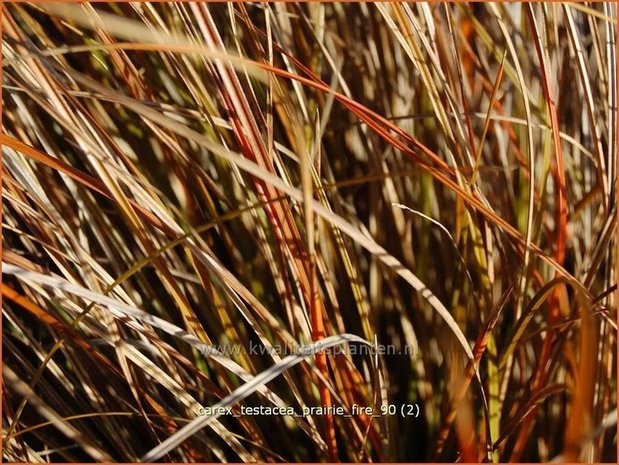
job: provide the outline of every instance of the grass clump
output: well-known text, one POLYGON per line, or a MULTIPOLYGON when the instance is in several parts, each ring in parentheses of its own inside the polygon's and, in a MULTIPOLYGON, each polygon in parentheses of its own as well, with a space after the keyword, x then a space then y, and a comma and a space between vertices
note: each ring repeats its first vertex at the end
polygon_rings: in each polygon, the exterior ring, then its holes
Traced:
POLYGON ((615 4, 470 4, 169 3, 2 4, 3 368, 3 460, 49 462, 165 460, 173 462, 276 461, 616 461, 616 294, 617 268, 616 147, 617 143, 616 10, 615 4))

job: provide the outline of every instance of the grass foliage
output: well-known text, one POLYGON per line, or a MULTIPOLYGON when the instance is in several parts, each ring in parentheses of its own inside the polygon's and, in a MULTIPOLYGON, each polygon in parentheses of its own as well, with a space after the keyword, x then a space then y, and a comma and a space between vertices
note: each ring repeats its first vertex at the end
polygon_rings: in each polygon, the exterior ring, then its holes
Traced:
POLYGON ((2 226, 3 460, 49 462, 102 461, 306 461, 616 461, 617 247, 616 236, 617 80, 615 4, 471 4, 169 3, 3 4, 2 33, 2 226), (247 411, 292 407, 298 415, 247 415, 247 411), (354 406, 373 407, 376 417, 353 410, 354 406), (402 406, 410 406, 415 415, 400 415, 402 406))

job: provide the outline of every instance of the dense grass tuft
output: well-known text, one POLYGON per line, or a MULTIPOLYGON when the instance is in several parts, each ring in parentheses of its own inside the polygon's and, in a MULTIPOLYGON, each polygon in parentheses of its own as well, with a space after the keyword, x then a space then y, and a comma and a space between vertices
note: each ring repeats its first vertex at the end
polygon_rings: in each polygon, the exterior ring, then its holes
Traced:
POLYGON ((337 461, 616 461, 617 343, 617 119, 616 4, 471 4, 171 3, 3 4, 2 26, 2 226, 3 460, 22 462, 137 461, 208 462, 337 461))

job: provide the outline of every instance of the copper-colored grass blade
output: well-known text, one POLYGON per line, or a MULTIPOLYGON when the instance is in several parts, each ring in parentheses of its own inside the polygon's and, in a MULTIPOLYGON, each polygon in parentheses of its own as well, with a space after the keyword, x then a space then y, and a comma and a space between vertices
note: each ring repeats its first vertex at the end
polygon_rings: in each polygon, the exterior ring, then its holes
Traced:
MULTIPOLYGON (((12 148, 50 167, 66 174, 88 188, 111 199, 111 195, 108 190, 102 182, 78 170, 64 162, 29 146, 5 134, 0 134, 0 141, 2 144, 12 148)), ((129 202, 136 211, 144 218, 159 229, 171 235, 173 234, 156 216, 146 210, 135 202, 130 200, 129 202)))

